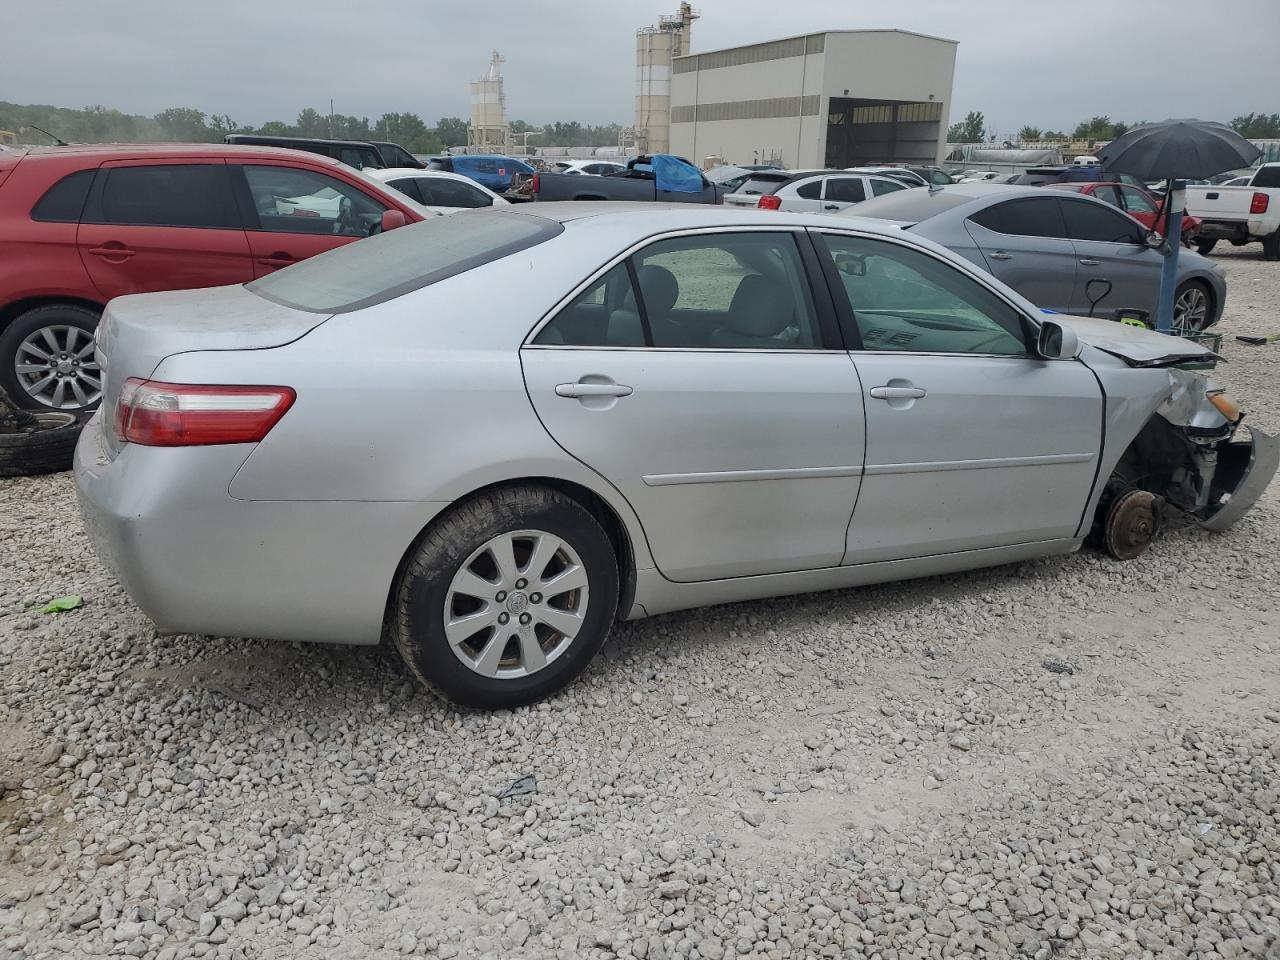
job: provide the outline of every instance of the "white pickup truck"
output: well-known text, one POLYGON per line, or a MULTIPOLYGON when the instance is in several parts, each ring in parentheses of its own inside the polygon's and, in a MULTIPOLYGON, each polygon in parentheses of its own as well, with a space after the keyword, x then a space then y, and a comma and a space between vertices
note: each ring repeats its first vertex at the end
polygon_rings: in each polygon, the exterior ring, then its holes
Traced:
POLYGON ((1202 223, 1197 234, 1197 249, 1202 254, 1208 254, 1221 238, 1237 246, 1261 240, 1266 260, 1280 260, 1280 162, 1261 165, 1245 186, 1191 186, 1186 188, 1186 212, 1201 219, 1202 223))

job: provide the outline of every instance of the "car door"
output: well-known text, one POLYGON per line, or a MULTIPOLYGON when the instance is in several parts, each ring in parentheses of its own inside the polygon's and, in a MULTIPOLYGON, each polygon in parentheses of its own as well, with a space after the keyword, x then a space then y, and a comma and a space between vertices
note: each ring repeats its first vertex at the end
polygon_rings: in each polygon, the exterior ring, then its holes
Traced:
POLYGON ((1103 396, 1094 374, 1079 361, 1043 361, 1030 353, 1034 329, 1020 310, 989 287, 942 258, 894 240, 823 231, 821 243, 864 392, 867 443, 863 481, 847 540, 846 563, 855 564, 1075 537, 1093 486, 1102 440, 1103 396))
POLYGON ((758 228, 723 230, 656 239, 590 282, 532 338, 521 353, 527 388, 540 419, 559 445, 611 482, 636 509, 659 571, 670 580, 688 582, 836 566, 842 561, 847 525, 858 493, 864 442, 862 394, 854 367, 839 341, 825 287, 812 288, 814 256, 802 233, 758 228), (704 346, 688 325, 714 316, 718 323, 704 346))
POLYGON ((784 184, 774 194, 780 201, 779 209, 790 212, 805 212, 818 213, 823 212, 825 177, 813 177, 784 184))
POLYGON ((866 186, 863 177, 855 175, 834 175, 826 178, 821 209, 823 213, 836 213, 866 199, 866 186))
POLYGON ((135 293, 206 287, 245 282, 253 277, 249 247, 228 183, 226 164, 221 161, 186 158, 108 161, 100 166, 76 232, 76 243, 86 270, 104 299, 135 293))
POLYGON ((1077 269, 1075 248, 1065 235, 1065 228, 1056 198, 1020 196, 993 204, 976 212, 965 221, 965 228, 984 258, 989 272, 1038 306, 1060 312, 1070 312, 1074 297, 1077 269))
POLYGON ((1066 232, 1072 243, 1079 264, 1071 307, 1072 312, 1082 315, 1113 316, 1118 309, 1140 309, 1155 315, 1162 255, 1145 245, 1145 229, 1125 214, 1105 204, 1087 198, 1067 195, 1060 199, 1066 232))
POLYGON ((259 276, 376 232, 380 227, 382 214, 388 207, 385 203, 341 178, 306 167, 292 165, 287 161, 261 161, 231 165, 230 170, 244 220, 255 276, 259 276))

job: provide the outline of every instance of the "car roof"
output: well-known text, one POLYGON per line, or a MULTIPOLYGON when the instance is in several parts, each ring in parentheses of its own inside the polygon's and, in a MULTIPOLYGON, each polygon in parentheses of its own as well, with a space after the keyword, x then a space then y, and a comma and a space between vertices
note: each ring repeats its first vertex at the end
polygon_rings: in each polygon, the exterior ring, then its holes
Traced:
MULTIPOLYGON (((501 208, 501 214, 538 217, 561 223, 590 219, 603 223, 614 221, 658 233, 665 233, 671 230, 742 226, 785 226, 850 229, 848 221, 838 221, 827 215, 771 211, 722 205, 675 203, 641 203, 621 201, 539 201, 534 203, 516 204, 501 208)), ((899 228, 871 219, 858 222, 858 230, 889 236, 901 235, 899 228)))
POLYGON ((64 158, 69 156, 100 157, 104 159, 140 159, 153 156, 164 157, 202 156, 216 155, 222 157, 269 158, 297 160, 305 157, 308 161, 335 166, 343 165, 337 159, 308 151, 264 145, 214 143, 100 143, 96 144, 72 144, 61 146, 38 146, 29 148, 24 156, 30 161, 44 158, 64 158))

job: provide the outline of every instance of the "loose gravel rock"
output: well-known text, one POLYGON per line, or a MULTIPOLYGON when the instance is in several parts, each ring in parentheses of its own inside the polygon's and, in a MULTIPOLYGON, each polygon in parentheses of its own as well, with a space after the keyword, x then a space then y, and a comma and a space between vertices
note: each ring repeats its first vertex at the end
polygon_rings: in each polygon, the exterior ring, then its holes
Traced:
MULTIPOLYGON (((69 476, 0 482, 0 960, 110 956, 146 958, 430 958, 1013 957, 1256 958, 1280 956, 1280 510, 1275 484, 1252 514, 1226 535, 1173 532, 1137 563, 1118 564, 1090 552, 953 577, 702 610, 619 627, 597 666, 560 698, 526 709, 488 714, 458 711, 417 688, 388 652, 185 636, 161 638, 94 558, 77 521, 69 476), (51 596, 83 594, 84 607, 54 617, 35 613, 51 596), (524 776, 534 777, 535 791, 499 798, 524 776)), ((1231 273, 1222 376, 1258 424, 1280 428, 1280 345, 1247 348, 1229 335, 1280 332, 1280 272, 1253 246, 1217 256, 1231 273)))

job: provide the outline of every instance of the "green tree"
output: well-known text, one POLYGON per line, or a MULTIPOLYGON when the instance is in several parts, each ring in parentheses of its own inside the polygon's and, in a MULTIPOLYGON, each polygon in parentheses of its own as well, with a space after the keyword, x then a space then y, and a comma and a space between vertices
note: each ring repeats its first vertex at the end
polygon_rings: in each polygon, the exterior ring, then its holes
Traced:
POLYGON ((958 143, 981 143, 985 138, 985 118, 982 112, 969 112, 962 121, 951 125, 948 130, 948 141, 958 143))
POLYGON ((468 122, 458 117, 446 117, 440 119, 437 124, 435 130, 436 135, 446 147, 453 146, 461 146, 467 144, 468 132, 468 122))
POLYGON ((330 123, 327 115, 323 115, 313 108, 307 107, 299 113, 294 129, 294 134, 302 137, 325 138, 330 137, 330 123))
POLYGON ((206 122, 204 112, 191 108, 169 108, 156 115, 154 119, 161 129, 163 138, 167 140, 198 142, 214 139, 206 122))
POLYGON ((1239 116, 1231 120, 1229 125, 1243 137, 1254 139, 1280 139, 1280 114, 1274 113, 1270 115, 1262 114, 1251 113, 1239 116))
POLYGON ((1020 130, 1018 135, 1019 141, 1039 141, 1042 137, 1042 132, 1040 128, 1029 125, 1024 125, 1020 130))
POLYGON ((1064 132, 1060 131, 1045 131, 1042 136, 1043 140, 1051 141, 1052 140, 1065 140, 1069 139, 1068 135, 1064 132))

